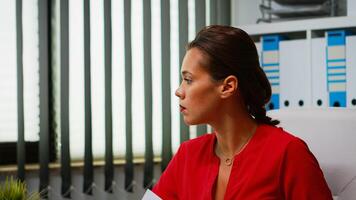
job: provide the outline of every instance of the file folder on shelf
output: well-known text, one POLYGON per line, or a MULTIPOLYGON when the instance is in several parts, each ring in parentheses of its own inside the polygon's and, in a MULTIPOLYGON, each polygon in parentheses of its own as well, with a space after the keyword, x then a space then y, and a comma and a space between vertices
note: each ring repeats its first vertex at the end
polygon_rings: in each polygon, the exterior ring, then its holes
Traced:
POLYGON ((309 57, 309 52, 305 49, 308 49, 308 43, 306 39, 296 39, 292 40, 285 40, 280 42, 279 47, 279 51, 280 59, 279 57, 280 71, 280 108, 288 108, 311 107, 311 65, 308 59, 309 57))
POLYGON ((262 51, 262 47, 261 42, 255 42, 255 44, 259 58, 259 62, 262 68, 262 61, 261 59, 262 55, 261 57, 262 51))
POLYGON ((329 107, 328 99, 327 82, 324 80, 327 80, 326 63, 326 54, 325 52, 326 42, 325 38, 314 38, 311 42, 312 71, 312 104, 314 107, 318 107, 323 108, 329 107))
POLYGON ((312 101, 314 106, 319 107, 332 107, 336 106, 356 108, 356 36, 347 35, 347 32, 343 31, 331 31, 326 33, 326 38, 316 38, 312 39, 312 101), (328 37, 328 33, 332 33, 330 38, 328 37), (332 88, 328 88, 331 84, 332 88), (335 91, 335 89, 339 89, 339 91, 335 91))
POLYGON ((344 30, 340 30, 336 31, 330 31, 326 32, 326 38, 327 42, 326 53, 327 80, 327 90, 329 94, 329 106, 334 107, 346 107, 346 84, 347 86, 346 77, 346 36, 347 32, 344 30))
POLYGON ((278 109, 279 109, 280 105, 279 104, 280 87, 279 74, 279 43, 282 38, 280 35, 270 35, 266 36, 262 36, 262 44, 261 63, 262 67, 266 74, 268 79, 270 82, 272 89, 272 94, 270 102, 267 105, 267 110, 278 109))
POLYGON ((356 36, 354 35, 352 36, 347 36, 346 39, 346 66, 347 64, 346 73, 346 81, 347 79, 346 91, 347 101, 346 106, 350 108, 356 108, 356 36))

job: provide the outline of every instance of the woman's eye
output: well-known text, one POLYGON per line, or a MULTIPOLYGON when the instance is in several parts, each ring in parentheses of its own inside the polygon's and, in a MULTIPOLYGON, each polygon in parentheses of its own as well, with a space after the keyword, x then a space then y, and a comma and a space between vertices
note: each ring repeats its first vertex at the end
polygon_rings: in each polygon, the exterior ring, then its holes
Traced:
POLYGON ((187 84, 191 84, 192 80, 187 78, 183 78, 185 79, 183 80, 187 82, 187 84))

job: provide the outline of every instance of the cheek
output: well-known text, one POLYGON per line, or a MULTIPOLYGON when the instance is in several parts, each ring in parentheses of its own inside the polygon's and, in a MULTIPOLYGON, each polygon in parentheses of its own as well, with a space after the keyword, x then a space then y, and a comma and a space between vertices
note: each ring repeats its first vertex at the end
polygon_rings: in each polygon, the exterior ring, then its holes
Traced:
POLYGON ((194 87, 187 89, 185 94, 188 111, 184 116, 184 120, 186 124, 191 125, 195 125, 199 124, 208 123, 215 116, 220 104, 219 98, 218 94, 214 92, 216 88, 212 87, 199 85, 199 87, 194 87))
POLYGON ((191 109, 189 109, 188 114, 184 116, 184 120, 186 124, 191 125, 204 124, 208 123, 213 119, 217 112, 219 107, 217 102, 215 101, 211 101, 211 99, 209 98, 203 97, 200 101, 196 101, 192 102, 191 107, 191 109))
POLYGON ((196 114, 200 115, 203 117, 204 115, 208 115, 213 112, 218 108, 219 100, 218 95, 213 92, 211 88, 207 88, 207 89, 197 91, 196 93, 192 94, 191 99, 191 104, 192 108, 196 114))

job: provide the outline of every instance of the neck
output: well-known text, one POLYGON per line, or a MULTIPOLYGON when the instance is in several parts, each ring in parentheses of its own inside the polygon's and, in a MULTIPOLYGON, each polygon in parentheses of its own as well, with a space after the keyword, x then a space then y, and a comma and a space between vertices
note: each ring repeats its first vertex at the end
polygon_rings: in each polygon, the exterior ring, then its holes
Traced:
POLYGON ((219 115, 219 119, 213 123, 211 125, 214 130, 216 134, 217 139, 216 148, 225 156, 231 158, 242 150, 247 142, 249 141, 254 134, 257 127, 257 124, 253 118, 246 112, 237 111, 232 109, 233 110, 225 110, 222 115, 219 115))

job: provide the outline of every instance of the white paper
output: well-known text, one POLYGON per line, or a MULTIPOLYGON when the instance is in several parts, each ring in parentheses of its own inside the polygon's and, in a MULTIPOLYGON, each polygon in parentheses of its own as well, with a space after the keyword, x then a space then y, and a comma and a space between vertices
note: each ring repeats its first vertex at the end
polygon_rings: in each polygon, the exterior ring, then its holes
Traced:
POLYGON ((152 192, 151 190, 147 189, 142 199, 143 200, 162 200, 159 196, 152 192))

